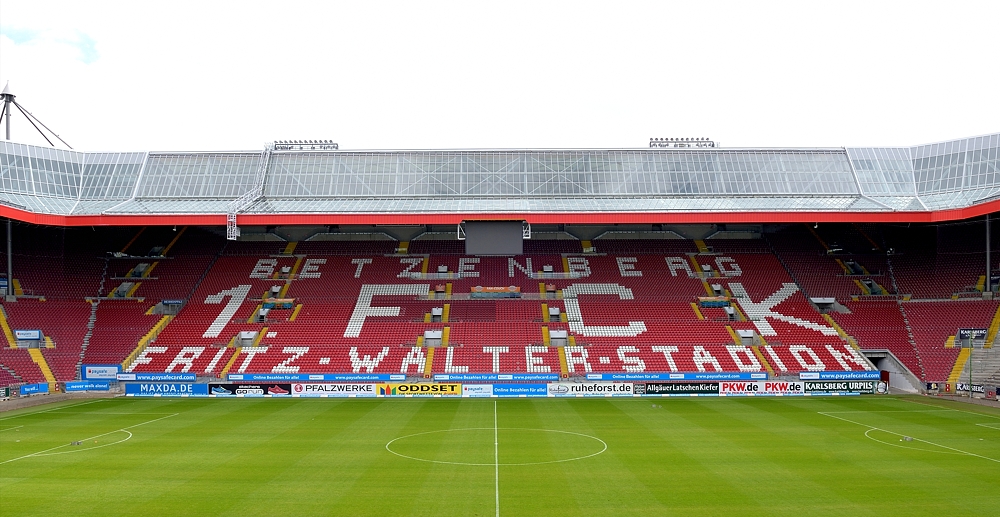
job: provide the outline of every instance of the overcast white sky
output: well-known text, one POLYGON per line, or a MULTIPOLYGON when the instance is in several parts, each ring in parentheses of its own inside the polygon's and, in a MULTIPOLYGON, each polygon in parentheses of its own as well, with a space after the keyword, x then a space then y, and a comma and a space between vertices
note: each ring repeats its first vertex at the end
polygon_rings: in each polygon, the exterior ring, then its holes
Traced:
MULTIPOLYGON (((344 149, 436 148, 646 147, 650 137, 710 137, 728 146, 880 146, 921 144, 1000 131, 1000 1, 650 2, 272 2, 135 2, 1 0, 0 5, 0 88, 7 80, 18 101, 78 150, 213 150, 258 149, 274 139, 333 139, 344 149)), ((19 113, 12 128, 14 141, 45 144, 19 113)))

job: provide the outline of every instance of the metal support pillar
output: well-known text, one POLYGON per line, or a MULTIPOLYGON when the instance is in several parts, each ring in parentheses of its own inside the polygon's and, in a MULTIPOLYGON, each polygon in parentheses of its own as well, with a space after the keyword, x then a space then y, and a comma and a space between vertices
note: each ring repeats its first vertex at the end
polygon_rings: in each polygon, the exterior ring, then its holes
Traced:
POLYGON ((990 214, 987 214, 985 219, 986 235, 986 267, 985 286, 984 293, 992 293, 992 286, 991 279, 992 275, 991 256, 991 229, 990 225, 991 223, 990 214))
POLYGON ((7 283, 6 296, 10 297, 14 296, 14 291, 12 271, 12 222, 9 217, 7 220, 7 246, 6 250, 7 256, 7 283))

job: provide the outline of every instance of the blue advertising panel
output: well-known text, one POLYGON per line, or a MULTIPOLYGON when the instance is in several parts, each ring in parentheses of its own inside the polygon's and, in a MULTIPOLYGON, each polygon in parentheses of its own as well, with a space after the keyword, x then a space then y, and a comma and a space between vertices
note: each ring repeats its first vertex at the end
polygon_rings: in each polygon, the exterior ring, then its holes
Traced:
POLYGON ((110 381, 72 381, 65 383, 64 392, 97 391, 110 391, 110 381))
POLYGON ((171 381, 192 382, 196 380, 196 375, 193 373, 120 373, 116 375, 118 381, 151 381, 155 382, 166 381, 171 381))
POLYGON ((284 382, 307 381, 348 382, 406 381, 406 374, 356 374, 352 373, 344 374, 309 374, 303 373, 295 374, 273 373, 245 373, 241 374, 227 374, 227 380, 231 381, 254 382, 284 382))
POLYGON ((547 384, 494 384, 492 392, 493 396, 498 397, 546 397, 548 394, 548 388, 547 384))
POLYGON ((81 365, 81 379, 86 380, 117 380, 117 376, 120 372, 122 366, 118 364, 92 364, 90 365, 81 365))
POLYGON ((434 381, 463 382, 508 382, 541 381, 555 381, 559 379, 559 374, 555 373, 534 374, 520 373, 522 374, 472 373, 473 374, 466 373, 462 374, 434 374, 434 381))
POLYGON ((178 383, 129 383, 125 385, 125 393, 129 396, 178 396, 182 397, 193 396, 208 396, 208 384, 178 383))
POLYGON ((644 381, 716 381, 739 380, 766 380, 768 377, 766 372, 685 372, 663 373, 639 372, 623 372, 621 373, 588 373, 585 378, 589 381, 616 381, 621 382, 644 381))
POLYGON ((16 329, 12 332, 14 332, 15 338, 19 341, 38 341, 42 339, 42 330, 34 330, 16 329))
POLYGON ((800 380, 880 380, 880 373, 877 369, 870 371, 830 371, 808 372, 800 372, 799 375, 800 380))
POLYGON ((22 396, 40 394, 44 394, 49 392, 49 385, 46 383, 39 383, 35 384, 24 384, 20 386, 20 395, 22 396))

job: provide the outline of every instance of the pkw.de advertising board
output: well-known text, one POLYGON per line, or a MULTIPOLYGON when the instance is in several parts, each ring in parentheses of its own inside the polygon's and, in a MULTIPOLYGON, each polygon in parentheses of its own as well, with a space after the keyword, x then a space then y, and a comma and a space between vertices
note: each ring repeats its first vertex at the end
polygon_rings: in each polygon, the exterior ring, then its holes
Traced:
POLYGON ((739 381, 737 382, 723 382, 719 383, 719 391, 720 395, 746 395, 750 396, 761 395, 800 395, 804 393, 803 382, 773 381, 739 381))

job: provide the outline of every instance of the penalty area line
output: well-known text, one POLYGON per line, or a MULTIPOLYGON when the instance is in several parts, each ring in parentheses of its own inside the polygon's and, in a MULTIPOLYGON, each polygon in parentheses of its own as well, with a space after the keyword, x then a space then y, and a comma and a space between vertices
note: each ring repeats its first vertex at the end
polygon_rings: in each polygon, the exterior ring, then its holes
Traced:
POLYGON ((101 402, 108 399, 101 399, 97 400, 57 407, 42 411, 23 413, 21 414, 3 418, 0 418, 0 422, 14 419, 19 418, 26 416, 35 415, 53 412, 94 403, 101 402))
MULTIPOLYGON (((68 452, 81 452, 106 446, 124 442, 134 436, 127 430, 137 427, 176 416, 180 413, 174 413, 165 416, 130 426, 125 427, 115 430, 86 438, 79 441, 84 442, 119 432, 124 432, 130 435, 126 438, 112 443, 97 447, 93 447, 77 451, 65 451, 68 452)), ((52 448, 4 461, 0 461, 0 465, 27 458, 40 456, 44 456, 58 454, 62 454, 66 452, 51 453, 51 452, 68 446, 71 444, 64 444, 52 448)))
POLYGON ((17 426, 3 429, 0 429, 0 432, 7 431, 24 427, 23 425, 21 425, 17 426))
MULTIPOLYGON (((864 435, 868 438, 881 443, 885 443, 870 437, 867 433, 872 430, 876 430, 903 437, 910 436, 884 429, 830 414, 823 412, 818 413, 828 417, 869 428, 864 435)), ((980 455, 929 441, 914 437, 909 437, 914 440, 931 445, 966 455, 976 457, 997 463, 1000 463, 1000 460, 980 455)))
MULTIPOLYGON (((1000 419, 1000 416, 997 416, 978 412, 959 409, 950 409, 950 410, 989 418, 1000 419)), ((902 400, 909 403, 916 404, 925 406, 932 407, 942 408, 943 407, 935 404, 930 404, 907 399, 902 400)))

